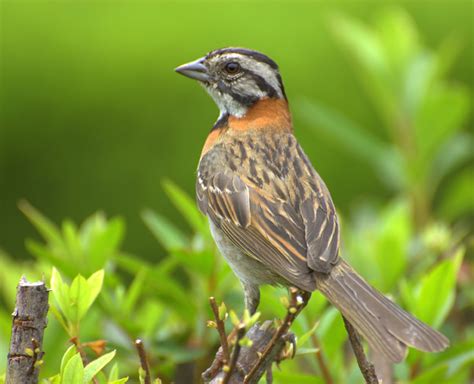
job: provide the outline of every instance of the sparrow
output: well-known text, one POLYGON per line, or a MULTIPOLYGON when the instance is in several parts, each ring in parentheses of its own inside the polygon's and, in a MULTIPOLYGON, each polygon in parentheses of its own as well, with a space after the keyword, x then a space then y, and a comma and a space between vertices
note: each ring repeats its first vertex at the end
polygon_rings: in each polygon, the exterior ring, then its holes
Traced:
POLYGON ((340 255, 340 230, 337 215, 329 190, 294 136, 292 120, 278 65, 267 56, 254 50, 230 47, 216 50, 199 59, 176 68, 176 72, 198 81, 206 90, 218 106, 220 113, 204 144, 197 171, 196 192, 199 209, 208 219, 212 235, 219 250, 243 286, 246 308, 252 313, 256 312, 260 299, 259 287, 264 284, 294 287, 309 294, 317 289, 333 304, 367 341, 371 348, 380 353, 389 361, 396 363, 402 361, 406 355, 408 346, 427 352, 441 351, 449 345, 448 339, 404 310, 366 282, 340 255))

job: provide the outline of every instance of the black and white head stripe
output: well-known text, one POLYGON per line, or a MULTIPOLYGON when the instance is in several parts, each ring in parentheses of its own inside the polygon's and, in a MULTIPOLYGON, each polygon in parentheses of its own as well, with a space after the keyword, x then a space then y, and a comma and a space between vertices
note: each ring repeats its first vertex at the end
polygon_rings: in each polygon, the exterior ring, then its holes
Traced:
POLYGON ((272 69, 278 70, 278 65, 272 59, 265 55, 257 51, 252 50, 244 48, 232 47, 224 48, 215 50, 210 52, 206 57, 206 60, 214 56, 218 56, 224 54, 229 54, 233 53, 251 57, 256 61, 259 61, 268 64, 272 69))
POLYGON ((204 59, 203 63, 207 66, 210 74, 213 80, 204 85, 219 107, 222 113, 238 116, 243 116, 249 107, 259 100, 266 98, 286 98, 282 80, 278 70, 278 65, 271 59, 267 56, 259 52, 242 48, 225 48, 210 52, 204 59), (225 70, 230 63, 232 65, 231 72, 225 70))

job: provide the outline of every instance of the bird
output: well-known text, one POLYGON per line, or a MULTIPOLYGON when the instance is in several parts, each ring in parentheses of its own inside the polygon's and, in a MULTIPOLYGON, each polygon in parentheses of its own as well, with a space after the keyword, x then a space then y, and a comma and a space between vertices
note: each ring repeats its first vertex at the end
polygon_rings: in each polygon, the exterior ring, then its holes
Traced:
POLYGON ((177 67, 176 72, 199 82, 218 106, 220 113, 204 144, 197 169, 196 198, 199 209, 208 219, 211 233, 218 249, 240 281, 243 288, 246 307, 251 314, 256 312, 260 299, 260 286, 266 284, 293 287, 309 295, 318 289, 342 314, 368 342, 369 346, 393 363, 401 362, 406 357, 408 346, 426 352, 438 352, 449 346, 449 340, 443 335, 407 312, 366 282, 340 255, 340 227, 336 210, 327 186, 315 169, 294 135, 292 119, 281 75, 277 63, 264 54, 254 50, 237 47, 215 49, 199 59, 177 67))

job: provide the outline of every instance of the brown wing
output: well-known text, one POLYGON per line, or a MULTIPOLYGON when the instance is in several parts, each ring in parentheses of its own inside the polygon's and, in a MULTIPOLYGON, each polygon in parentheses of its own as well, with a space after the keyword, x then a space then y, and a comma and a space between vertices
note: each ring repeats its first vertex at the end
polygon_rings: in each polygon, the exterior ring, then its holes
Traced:
POLYGON ((249 256, 260 262, 272 271, 294 286, 310 291, 315 289, 314 281, 305 256, 307 251, 304 225, 301 216, 286 202, 279 200, 275 200, 270 196, 266 196, 264 191, 244 183, 240 177, 232 174, 218 173, 204 184, 198 177, 197 190, 198 206, 227 236, 249 256))
POLYGON ((306 199, 301 206, 301 212, 305 225, 305 236, 308 249, 307 254, 307 262, 309 267, 316 271, 324 273, 329 273, 332 268, 337 262, 339 258, 339 229, 337 217, 334 211, 330 210, 329 212, 323 209, 315 199, 306 199))

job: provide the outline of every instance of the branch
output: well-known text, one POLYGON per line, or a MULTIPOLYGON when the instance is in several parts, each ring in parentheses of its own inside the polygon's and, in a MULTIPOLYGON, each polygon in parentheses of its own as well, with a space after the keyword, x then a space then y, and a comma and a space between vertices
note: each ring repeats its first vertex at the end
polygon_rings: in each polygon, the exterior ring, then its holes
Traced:
MULTIPOLYGON (((227 384, 230 382, 232 375, 236 369, 240 353, 242 346, 241 348, 240 342, 245 335, 245 325, 241 324, 237 329, 237 335, 230 363, 222 381, 222 384, 227 384)), ((227 341, 224 332, 224 336, 226 343, 227 341)))
MULTIPOLYGON (((246 377, 245 376, 244 384, 248 384, 253 383, 252 379, 254 375, 258 372, 260 367, 266 359, 267 355, 271 354, 272 350, 280 339, 288 332, 293 322, 301 311, 306 305, 310 296, 302 298, 298 293, 298 289, 292 287, 289 289, 290 293, 290 302, 287 313, 283 322, 277 330, 274 335, 271 341, 265 349, 259 358, 257 362, 252 368, 246 377)), ((259 382, 257 380, 255 383, 259 382)))
POLYGON ((318 338, 314 332, 311 336, 313 343, 317 349, 316 354, 315 352, 316 359, 322 375, 326 384, 332 384, 334 383, 332 377, 324 359, 322 351, 321 345, 318 338))
POLYGON ((223 357, 222 364, 228 364, 230 357, 229 349, 228 344, 225 328, 224 322, 219 313, 219 310, 217 306, 216 301, 214 297, 210 297, 209 299, 212 310, 215 318, 217 330, 220 338, 220 342, 222 347, 223 357))
POLYGON ((18 383, 27 384, 34 384, 38 383, 39 368, 42 363, 41 357, 43 356, 42 345, 44 329, 47 325, 48 299, 48 290, 43 282, 38 282, 30 283, 22 276, 17 288, 16 307, 13 316, 12 332, 6 377, 6 384, 14 384, 18 383))
MULTIPOLYGON (((271 342, 274 336, 277 331, 273 325, 273 321, 267 321, 262 324, 258 323, 251 327, 245 336, 251 341, 250 346, 241 346, 235 366, 228 380, 228 384, 242 384, 248 371, 252 368, 261 355, 260 351, 264 350, 271 342)), ((271 353, 267 354, 252 378, 249 384, 256 384, 263 375, 271 366, 274 361, 279 361, 279 357, 283 352, 287 341, 292 339, 292 334, 288 333, 277 340, 276 343, 272 349, 271 353)), ((203 373, 202 378, 206 384, 221 384, 226 374, 222 368, 217 373, 211 370, 215 364, 214 362, 209 369, 203 373)), ((219 353, 223 353, 221 347, 216 355, 215 361, 219 359, 219 353)))
POLYGON ((367 359, 365 355, 363 347, 361 343, 360 338, 357 332, 349 321, 343 316, 344 324, 349 337, 350 342, 358 364, 360 370, 367 384, 377 384, 379 383, 374 367, 367 359))
MULTIPOLYGON (((220 383, 231 384, 256 384, 265 373, 267 373, 267 382, 271 382, 271 368, 274 361, 278 362, 288 357, 289 353, 283 353, 287 341, 294 343, 294 335, 289 332, 290 327, 309 299, 310 293, 300 293, 296 288, 290 288, 290 300, 285 318, 277 329, 268 321, 261 325, 256 324, 250 328, 246 336, 249 341, 244 347, 238 342, 243 339, 245 328, 235 328, 237 336, 229 366, 222 363, 225 358, 224 347, 229 339, 225 337, 225 331, 219 331, 218 315, 215 326, 218 330, 221 340, 221 345, 210 368, 203 373, 202 377, 205 383, 214 384, 220 383)), ((215 315, 217 311, 213 308, 215 315)))
POLYGON ((145 349, 143 343, 144 342, 140 339, 136 339, 135 341, 135 345, 137 350, 140 361, 140 365, 145 375, 144 380, 144 384, 151 384, 151 375, 149 365, 147 358, 145 349))

